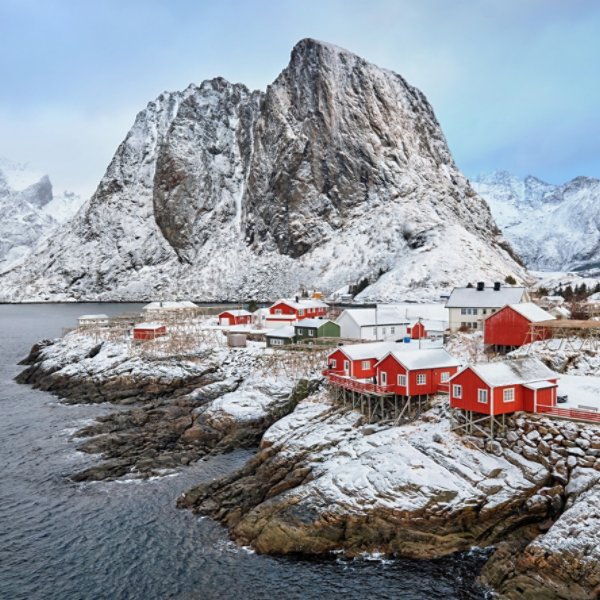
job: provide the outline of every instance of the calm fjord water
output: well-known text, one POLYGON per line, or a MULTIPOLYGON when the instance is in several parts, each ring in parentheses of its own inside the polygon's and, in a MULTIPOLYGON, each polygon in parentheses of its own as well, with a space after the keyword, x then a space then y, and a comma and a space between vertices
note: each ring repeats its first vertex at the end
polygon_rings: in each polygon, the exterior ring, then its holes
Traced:
POLYGON ((38 339, 60 335, 64 327, 74 327, 78 314, 100 312, 112 314, 139 309, 138 305, 85 305, 0 305, 0 598, 5 599, 186 599, 318 599, 322 600, 403 599, 417 600, 452 599, 468 600, 484 597, 473 586, 475 559, 451 559, 430 562, 365 560, 343 561, 302 560, 260 556, 236 547, 218 524, 175 508, 175 499, 180 493, 203 479, 216 477, 243 463, 250 453, 241 451, 190 466, 174 476, 143 482, 136 481, 72 484, 67 475, 98 459, 76 452, 76 442, 69 438, 74 431, 96 416, 116 409, 110 406, 62 406, 54 396, 12 382, 21 367, 15 365, 38 339))

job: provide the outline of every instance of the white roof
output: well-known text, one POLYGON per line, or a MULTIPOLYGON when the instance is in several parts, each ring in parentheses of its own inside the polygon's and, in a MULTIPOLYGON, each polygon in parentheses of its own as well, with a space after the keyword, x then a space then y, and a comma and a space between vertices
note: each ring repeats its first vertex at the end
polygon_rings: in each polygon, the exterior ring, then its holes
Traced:
POLYGON ((217 316, 219 316, 226 313, 231 314, 235 316, 248 316, 252 315, 252 313, 246 310, 240 309, 227 309, 223 311, 217 316))
POLYGON ((164 325, 164 324, 156 322, 142 322, 144 323, 139 323, 134 326, 134 329, 158 329, 165 326, 164 325))
POLYGON ((327 323, 334 323, 333 321, 326 319, 305 319, 298 321, 295 325, 296 328, 306 327, 311 328, 318 328, 327 323))
POLYGON ((421 319, 419 320, 415 320, 410 323, 411 328, 418 324, 420 321, 424 326, 426 331, 445 331, 448 327, 448 321, 443 321, 427 319, 421 319))
POLYGON ((458 288, 454 288, 446 304, 447 308, 499 308, 509 304, 519 303, 522 299, 525 292, 525 287, 506 287, 502 286, 498 292, 491 287, 487 287, 482 290, 478 291, 476 287, 469 288, 465 287, 458 288))
POLYGON ((410 352, 402 351, 394 351, 389 353, 400 363, 409 370, 414 370, 434 368, 453 367, 458 367, 461 363, 451 355, 444 349, 427 349, 410 352))
POLYGON ((284 303, 291 307, 301 310, 308 308, 326 308, 329 306, 327 304, 320 300, 312 298, 299 298, 298 302, 295 301, 295 299, 290 299, 282 298, 273 303, 272 307, 273 306, 280 303, 284 303))
POLYGON ((80 320, 105 320, 109 318, 108 315, 104 314, 90 314, 86 315, 83 315, 77 318, 80 320))
POLYGON ((557 384, 546 381, 537 381, 539 382, 535 382, 524 384, 522 385, 525 387, 532 390, 545 389, 555 387, 557 386, 557 384))
POLYGON ((157 302, 152 302, 144 306, 142 310, 146 311, 161 310, 176 310, 194 308, 198 308, 197 305, 190 301, 155 301, 157 302))
MULTIPOLYGON (((468 366, 460 372, 470 367, 485 383, 491 386, 501 386, 513 384, 517 384, 532 383, 538 381, 557 378, 559 376, 538 359, 533 357, 525 357, 525 358, 489 363, 481 363, 468 366)), ((454 379, 458 374, 453 377, 454 379)))
POLYGON ((351 360, 359 360, 374 359, 378 360, 395 349, 399 345, 395 342, 373 342, 369 343, 355 344, 339 346, 328 354, 330 355, 335 351, 340 350, 351 360))
POLYGON ((295 336, 295 330, 293 326, 285 326, 275 329, 271 330, 265 334, 265 337, 288 338, 291 338, 295 336))
POLYGON ((277 315, 279 314, 267 314, 266 319, 267 320, 271 320, 278 321, 276 320, 285 321, 296 321, 297 319, 296 315, 294 314, 284 315, 286 314, 277 315))
POLYGON ((367 308, 345 309, 338 318, 337 322, 345 315, 349 316, 355 323, 361 327, 375 326, 376 322, 378 326, 393 325, 400 325, 408 324, 410 320, 405 317, 404 311, 392 306, 377 307, 377 314, 375 308, 367 308))
POLYGON ((514 310, 531 322, 539 322, 556 319, 554 316, 537 305, 528 301, 527 303, 510 304, 510 308, 514 310))

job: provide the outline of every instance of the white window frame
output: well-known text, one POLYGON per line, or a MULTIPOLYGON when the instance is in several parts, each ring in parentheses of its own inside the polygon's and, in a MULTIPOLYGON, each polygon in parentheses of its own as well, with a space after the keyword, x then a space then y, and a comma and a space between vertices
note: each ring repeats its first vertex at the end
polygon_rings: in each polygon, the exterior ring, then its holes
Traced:
POLYGON ((348 360, 344 360, 344 372, 350 374, 350 361, 348 360))
POLYGON ((278 308, 276 310, 275 308, 275 313, 273 314, 280 315, 282 314, 282 309, 278 308))
POLYGON ((304 316, 304 309, 298 309, 298 316, 304 316))
POLYGON ((406 387, 407 383, 407 378, 406 374, 399 374, 397 377, 397 382, 398 386, 402 387, 406 387))
POLYGON ((283 345, 283 339, 279 338, 271 338, 271 345, 280 346, 278 345, 283 345))
POLYGON ((380 384, 383 386, 387 385, 387 372, 383 371, 380 371, 379 375, 380 377, 380 384))
POLYGON ((477 399, 478 403, 483 404, 488 404, 489 402, 489 391, 488 389, 478 388, 477 399))
POLYGON ((513 387, 511 388, 507 388, 503 390, 503 402, 507 403, 514 402, 515 400, 515 388, 513 387))
POLYGON ((453 384, 452 387, 452 396, 457 399, 462 399, 462 385, 458 384, 453 384))
POLYGON ((332 368, 335 369, 337 368, 337 359, 331 359, 330 363, 332 368))
POLYGON ((395 327, 390 327, 390 334, 394 335, 395 333, 395 327))
POLYGON ((366 370, 370 369, 370 361, 366 360, 365 360, 361 363, 363 371, 364 370, 366 370))
POLYGON ((376 336, 377 336, 377 329, 375 326, 373 329, 373 335, 376 336))
POLYGON ((449 381, 450 377, 450 373, 448 372, 442 372, 441 375, 441 381, 442 383, 446 383, 449 381))
POLYGON ((304 336, 304 332, 302 328, 297 328, 296 330, 298 335, 302 336, 303 334, 304 336))
POLYGON ((422 373, 418 373, 416 379, 416 384, 419 385, 426 385, 427 381, 427 377, 426 374, 422 373))
POLYGON ((314 337, 315 335, 315 330, 313 329, 308 329, 308 336, 310 337, 314 337))

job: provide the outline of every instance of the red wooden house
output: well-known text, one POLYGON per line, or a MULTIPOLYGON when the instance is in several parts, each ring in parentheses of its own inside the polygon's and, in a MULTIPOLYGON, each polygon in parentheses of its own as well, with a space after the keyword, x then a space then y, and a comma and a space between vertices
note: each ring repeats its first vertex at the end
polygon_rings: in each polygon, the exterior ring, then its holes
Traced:
POLYGON ((240 309, 232 309, 230 310, 226 310, 218 314, 219 325, 241 325, 250 324, 252 319, 252 313, 248 311, 240 309))
POLYGON ((556 405, 556 396, 558 375, 537 359, 530 357, 505 361, 467 366, 450 379, 450 407, 487 415, 500 415, 517 411, 540 412, 539 407, 556 405))
POLYGON ((378 361, 384 356, 398 346, 395 342, 375 342, 340 346, 329 354, 327 360, 327 369, 329 373, 351 377, 358 380, 372 380, 376 375, 376 371, 375 367, 378 361))
POLYGON ((533 335, 531 325, 555 319, 555 317, 538 306, 532 303, 519 303, 505 306, 489 316, 484 321, 484 344, 495 348, 500 351, 508 351, 534 341, 551 337, 551 330, 537 327, 533 335))
POLYGON ((396 395, 405 397, 431 395, 443 391, 448 391, 448 383, 450 379, 459 369, 460 363, 445 350, 441 348, 418 350, 394 350, 386 354, 376 365, 377 380, 380 386, 387 388, 396 395))
POLYGON ((147 322, 145 323, 140 323, 134 326, 133 333, 133 339, 138 341, 151 340, 166 335, 166 327, 164 324, 153 322, 147 322))
POLYGON ((275 302, 269 309, 269 314, 266 318, 266 322, 267 326, 277 326, 294 323, 305 318, 317 318, 326 316, 328 309, 328 305, 317 299, 312 298, 308 299, 281 299, 275 302))
POLYGON ((425 325, 422 321, 417 321, 410 325, 407 329, 407 333, 413 340, 423 339, 427 337, 427 333, 425 325))

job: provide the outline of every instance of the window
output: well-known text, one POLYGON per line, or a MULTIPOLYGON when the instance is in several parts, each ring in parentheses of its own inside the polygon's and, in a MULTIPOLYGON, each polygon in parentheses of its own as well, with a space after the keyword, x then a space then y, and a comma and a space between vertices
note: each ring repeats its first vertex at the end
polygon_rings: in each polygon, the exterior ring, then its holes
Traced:
POLYGON ((487 310, 486 309, 482 309, 482 314, 485 315, 487 314, 487 310))
POLYGON ((304 316, 304 309, 299 309, 298 311, 298 315, 300 316, 304 316))
POLYGON ((313 329, 308 329, 308 334, 310 337, 314 337, 315 335, 315 330, 313 329))
POLYGON ((503 389, 503 401, 506 402, 512 402, 515 400, 514 389, 514 388, 503 389))
POLYGON ((385 335, 386 333, 386 328, 384 327, 380 330, 382 331, 382 335, 385 335))
POLYGON ((426 383, 426 374, 418 374, 417 377, 417 385, 425 385, 426 383))
POLYGON ((483 404, 487 404, 488 402, 488 390, 486 389, 478 389, 478 402, 483 404))
POLYGON ((452 387, 452 395, 454 398, 461 399, 462 397, 462 386, 455 383, 452 387))
POLYGON ((304 332, 302 328, 297 328, 296 330, 298 335, 302 336, 303 334, 304 336, 304 332))
POLYGON ((406 387, 406 375, 404 374, 400 374, 402 375, 398 375, 397 380, 398 386, 402 387, 406 387))
POLYGON ((376 336, 377 336, 377 328, 375 328, 377 327, 373 328, 373 335, 376 336))
POLYGON ((283 345, 283 339, 277 338, 271 338, 271 345, 275 346, 279 345, 283 345))
POLYGON ((390 332, 392 335, 395 334, 395 327, 390 327, 390 332))
POLYGON ((282 314, 282 310, 280 309, 275 309, 275 314, 280 315, 282 314))
POLYGON ((344 369, 345 373, 349 373, 350 368, 350 364, 348 360, 345 360, 344 363, 344 369))
POLYGON ((370 363, 367 359, 367 361, 362 361, 362 369, 364 370, 368 370, 370 367, 370 363))
POLYGON ((461 315, 466 315, 467 313, 467 309, 465 308, 461 308, 461 315))
POLYGON ((383 386, 387 385, 387 373, 383 371, 381 372, 380 373, 380 382, 383 386))
POLYGON ((331 359, 330 362, 330 366, 332 369, 336 369, 337 367, 337 360, 335 359, 331 359))
POLYGON ((448 382, 449 380, 449 376, 450 376, 449 372, 442 372, 441 375, 441 382, 444 383, 448 382))

